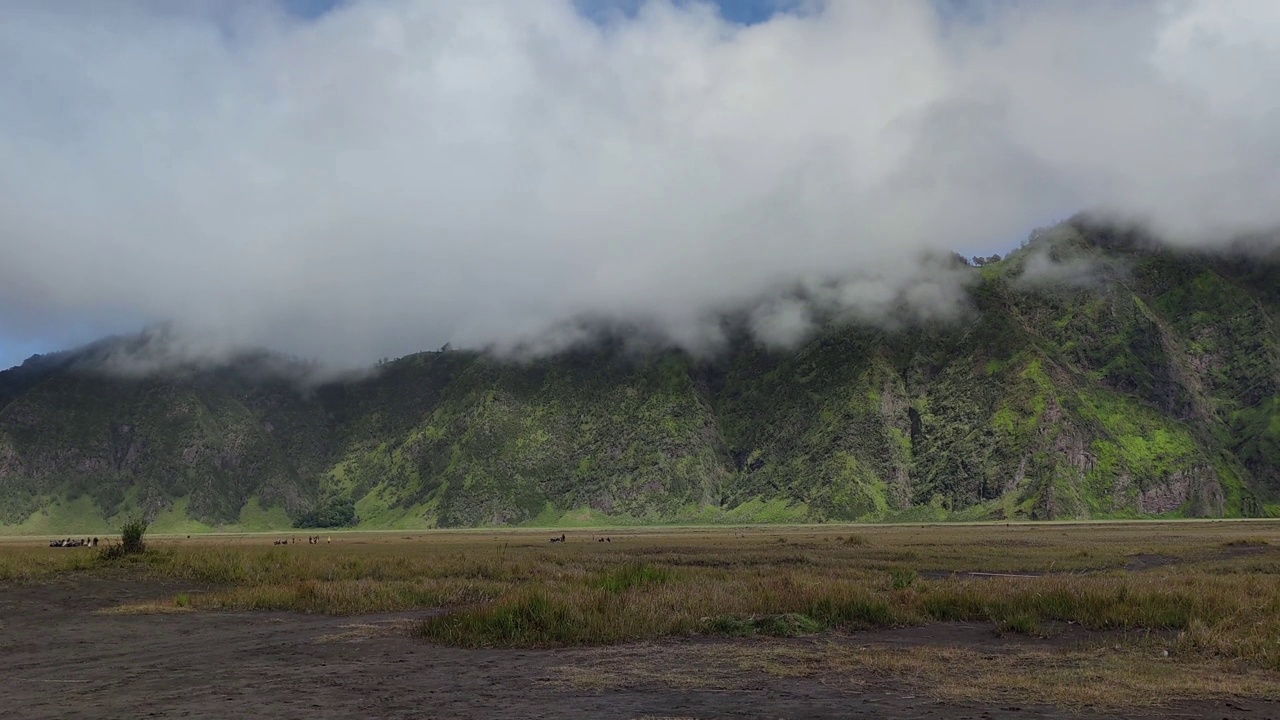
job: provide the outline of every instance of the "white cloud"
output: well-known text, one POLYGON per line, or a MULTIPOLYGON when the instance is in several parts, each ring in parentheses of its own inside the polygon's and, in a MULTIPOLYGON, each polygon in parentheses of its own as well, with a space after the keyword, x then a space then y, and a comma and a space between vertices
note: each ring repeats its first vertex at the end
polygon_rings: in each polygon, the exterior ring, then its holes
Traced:
POLYGON ((810 304, 798 299, 784 298, 763 304, 754 310, 750 317, 750 328, 755 336, 768 347, 793 348, 811 335, 815 329, 815 322, 810 304))
MULTIPOLYGON (((10 331, 101 315, 163 319, 230 344, 256 343, 339 362, 360 362, 440 345, 513 344, 584 314, 655 326, 685 345, 713 342, 710 315, 813 277, 841 277, 855 315, 872 316, 886 297, 905 297, 922 312, 954 306, 953 281, 919 280, 921 251, 991 247, 1067 210, 1095 208, 1149 221, 1176 242, 1206 242, 1280 221, 1280 18, 1271 0, 1006 4, 980 25, 944 24, 927 0, 845 1, 745 28, 723 22, 705 6, 648 2, 632 20, 599 26, 578 16, 569 0, 357 0, 310 23, 254 3, 8 0, 0 33, 0 327, 10 331)), ((797 328, 795 313, 784 307, 761 327, 797 328)))

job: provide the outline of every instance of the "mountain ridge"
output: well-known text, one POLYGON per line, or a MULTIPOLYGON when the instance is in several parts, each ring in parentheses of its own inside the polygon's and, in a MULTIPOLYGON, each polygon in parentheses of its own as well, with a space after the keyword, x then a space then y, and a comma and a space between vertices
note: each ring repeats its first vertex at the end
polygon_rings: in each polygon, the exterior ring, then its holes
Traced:
POLYGON ((1035 237, 1005 259, 962 260, 968 306, 958 317, 862 322, 821 314, 818 333, 790 351, 755 341, 731 327, 720 353, 701 357, 680 350, 632 347, 616 336, 542 356, 505 360, 484 352, 453 350, 420 353, 381 364, 366 375, 314 380, 306 365, 248 353, 215 364, 107 375, 85 359, 107 347, 40 357, 0 374, 0 521, 8 532, 53 532, 103 526, 129 513, 145 512, 165 528, 276 528, 325 516, 338 523, 355 513, 363 527, 445 527, 520 524, 995 519, 1280 515, 1280 334, 1280 264, 1273 253, 1179 253, 1131 233, 1077 219, 1035 237))

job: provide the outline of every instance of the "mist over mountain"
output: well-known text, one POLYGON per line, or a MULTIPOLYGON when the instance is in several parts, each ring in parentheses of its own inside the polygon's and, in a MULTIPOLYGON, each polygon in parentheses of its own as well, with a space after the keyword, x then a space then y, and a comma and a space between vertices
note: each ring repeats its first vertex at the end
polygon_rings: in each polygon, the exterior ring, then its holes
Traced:
POLYGON ((315 19, 290 15, 281 4, 258 2, 58 2, 10 0, 0 36, 0 334, 24 343, 61 327, 166 323, 185 357, 223 358, 264 346, 344 369, 440 345, 552 354, 581 340, 583 325, 627 327, 701 357, 725 344, 720 317, 749 307, 751 332, 768 344, 786 348, 805 341, 828 314, 889 326, 908 315, 923 320, 955 312, 967 276, 936 260, 954 249, 989 255, 1032 228, 1084 208, 1116 222, 1141 222, 1164 242, 1183 248, 1222 248, 1243 234, 1269 238, 1280 222, 1280 14, 1270 0, 1037 3, 931 0, 785 3, 767 22, 729 23, 712 4, 655 0, 588 17, 570 0, 352 0, 315 19))
POLYGON ((216 362, 163 363, 145 372, 120 372, 121 357, 154 358, 169 340, 162 332, 110 339, 78 351, 39 357, 0 375, 0 520, 10 532, 90 532, 138 511, 154 518, 160 531, 358 524, 367 528, 537 524, 1280 515, 1280 258, 1264 244, 1207 252, 1173 251, 1139 232, 1081 217, 1038 234, 1007 258, 950 259, 947 271, 965 277, 956 313, 922 317, 902 298, 893 323, 849 315, 818 288, 795 287, 762 333, 758 314, 745 310, 720 318, 722 341, 715 353, 697 354, 635 335, 627 327, 587 325, 565 350, 519 354, 442 349, 379 363, 359 376, 316 379, 310 365, 262 351, 216 362))

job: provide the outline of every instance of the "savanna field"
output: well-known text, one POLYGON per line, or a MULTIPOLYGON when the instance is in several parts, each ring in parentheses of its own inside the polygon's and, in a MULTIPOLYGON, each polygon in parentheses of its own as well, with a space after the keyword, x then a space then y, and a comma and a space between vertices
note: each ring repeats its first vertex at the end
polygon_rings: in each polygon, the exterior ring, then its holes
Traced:
POLYGON ((121 580, 136 590, 83 612, 106 623, 161 618, 170 624, 248 611, 277 618, 333 616, 358 636, 362 618, 398 613, 393 633, 422 647, 560 652, 567 659, 542 681, 600 692, 636 685, 729 684, 745 674, 781 684, 815 679, 845 687, 889 685, 943 702, 995 703, 1028 698, 1062 708, 1153 708, 1218 698, 1280 698, 1280 521, 844 526, 577 530, 552 543, 553 531, 447 531, 416 533, 321 533, 315 545, 306 535, 147 537, 144 552, 106 557, 100 548, 47 548, 47 540, 11 539, 0 543, 0 578, 8 594, 121 580))

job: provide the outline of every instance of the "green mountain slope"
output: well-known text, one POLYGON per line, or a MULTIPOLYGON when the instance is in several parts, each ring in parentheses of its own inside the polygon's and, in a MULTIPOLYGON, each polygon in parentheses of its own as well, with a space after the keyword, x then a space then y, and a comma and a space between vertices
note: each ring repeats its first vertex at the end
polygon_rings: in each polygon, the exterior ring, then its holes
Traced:
POLYGON ((468 352, 423 353, 383 364, 364 378, 304 387, 253 355, 225 365, 128 378, 101 373, 91 351, 36 358, 0 375, 0 523, 10 532, 91 531, 136 511, 157 517, 160 530, 285 527, 291 522, 334 523, 356 515, 368 527, 726 521, 1280 515, 1280 264, 1275 257, 1181 255, 1144 244, 1140 239, 1077 221, 1034 239, 1008 258, 969 269, 971 310, 959 321, 866 326, 832 321, 814 340, 793 351, 768 350, 743 337, 714 359, 695 359, 677 351, 636 353, 610 342, 524 363, 468 352))

